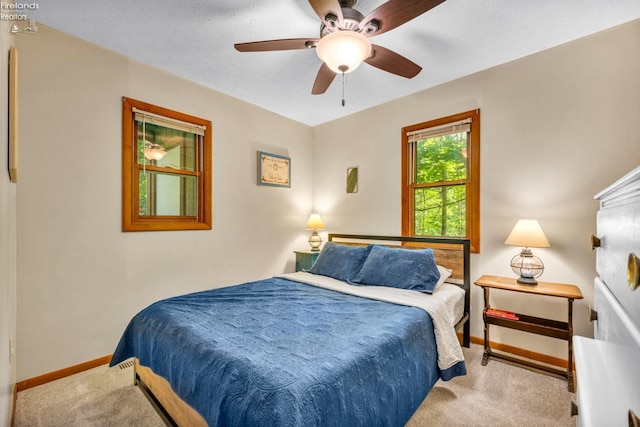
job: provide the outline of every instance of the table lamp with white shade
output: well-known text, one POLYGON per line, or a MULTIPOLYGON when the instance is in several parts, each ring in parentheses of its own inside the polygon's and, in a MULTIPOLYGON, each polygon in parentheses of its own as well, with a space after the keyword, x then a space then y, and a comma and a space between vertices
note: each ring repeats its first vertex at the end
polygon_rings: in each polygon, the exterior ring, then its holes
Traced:
POLYGON ((306 225, 306 229, 313 231, 308 241, 311 247, 311 251, 319 251, 322 243, 322 238, 318 235, 317 230, 324 230, 325 226, 319 214, 311 214, 308 220, 306 225))
POLYGON ((551 247, 537 220, 529 219, 520 219, 516 224, 504 243, 508 245, 519 246, 523 248, 521 252, 512 259, 510 264, 513 271, 520 276, 516 281, 522 284, 533 285, 537 285, 536 278, 542 275, 544 269, 544 265, 538 257, 534 256, 532 252, 529 248, 542 248, 551 247))

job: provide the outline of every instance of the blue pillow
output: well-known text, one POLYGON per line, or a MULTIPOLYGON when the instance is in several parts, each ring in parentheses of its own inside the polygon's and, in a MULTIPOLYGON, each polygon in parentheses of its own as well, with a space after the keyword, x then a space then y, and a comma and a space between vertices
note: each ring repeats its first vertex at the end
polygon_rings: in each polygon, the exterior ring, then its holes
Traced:
POLYGON ((432 293, 440 277, 440 273, 436 264, 432 249, 419 249, 414 250, 408 249, 390 248, 378 245, 374 245, 369 254, 357 277, 353 280, 354 284, 392 287, 419 291, 428 293, 432 293))
POLYGON ((357 275, 364 263, 370 250, 370 246, 351 246, 330 242, 326 242, 317 259, 309 271, 310 273, 327 276, 346 282, 351 280, 357 275))

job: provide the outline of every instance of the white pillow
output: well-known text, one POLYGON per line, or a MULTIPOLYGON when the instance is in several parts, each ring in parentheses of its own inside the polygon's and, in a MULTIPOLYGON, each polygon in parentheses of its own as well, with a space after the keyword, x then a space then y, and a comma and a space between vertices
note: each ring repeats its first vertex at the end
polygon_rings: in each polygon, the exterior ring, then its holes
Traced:
POLYGON ((440 277, 436 284, 435 288, 439 287, 441 285, 451 276, 452 272, 452 270, 447 268, 440 265, 437 265, 438 270, 440 273, 440 277))

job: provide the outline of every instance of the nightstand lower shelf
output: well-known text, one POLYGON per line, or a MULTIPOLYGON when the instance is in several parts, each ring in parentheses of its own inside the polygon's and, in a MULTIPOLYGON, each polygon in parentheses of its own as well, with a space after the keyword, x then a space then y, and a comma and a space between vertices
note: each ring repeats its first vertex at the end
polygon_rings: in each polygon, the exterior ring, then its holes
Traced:
POLYGON ((559 321, 514 313, 520 319, 516 320, 488 315, 485 310, 483 314, 486 323, 532 333, 565 340, 569 340, 569 327, 568 322, 559 321))
MULTIPOLYGON (((518 320, 487 314, 487 308, 483 313, 483 319, 486 325, 494 325, 522 331, 564 340, 570 340, 569 326, 568 322, 564 322, 516 313, 512 313, 518 320)), ((487 364, 489 357, 494 357, 523 365, 550 373, 561 377, 568 380, 569 378, 568 371, 558 369, 526 360, 495 352, 487 345, 483 356, 482 363, 483 367, 487 364)))
POLYGON ((539 282, 537 286, 522 285, 517 283, 515 279, 486 275, 479 278, 475 284, 483 288, 484 298, 484 309, 483 313, 484 329, 484 350, 482 365, 486 365, 490 357, 501 359, 536 369, 567 379, 569 391, 574 392, 573 355, 573 347, 572 343, 573 331, 572 321, 573 315, 573 300, 583 298, 580 289, 574 285, 544 282, 539 282), (568 358, 566 370, 557 369, 550 366, 496 352, 491 349, 490 332, 490 325, 498 326, 567 341, 568 358), (523 294, 563 298, 567 300, 567 322, 516 313, 493 309, 490 304, 490 289, 515 292, 523 294))

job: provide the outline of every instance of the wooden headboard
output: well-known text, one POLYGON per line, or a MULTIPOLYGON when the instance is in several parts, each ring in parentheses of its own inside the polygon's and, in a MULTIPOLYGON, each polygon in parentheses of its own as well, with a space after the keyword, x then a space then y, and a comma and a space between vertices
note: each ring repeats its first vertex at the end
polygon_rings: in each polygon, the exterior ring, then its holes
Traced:
POLYGON ((351 245, 359 245, 380 244, 391 247, 400 247, 406 249, 418 249, 429 248, 433 249, 436 263, 452 270, 452 283, 458 285, 465 291, 464 316, 456 325, 456 330, 463 326, 463 346, 469 347, 470 343, 470 290, 471 286, 470 273, 470 240, 463 238, 442 238, 424 237, 390 236, 361 235, 351 234, 337 234, 333 233, 328 235, 328 240, 337 243, 351 245))

